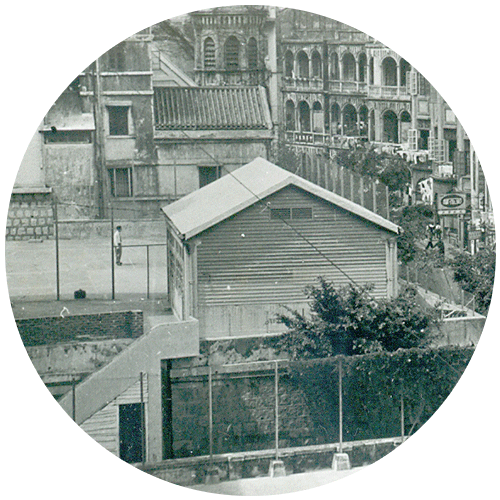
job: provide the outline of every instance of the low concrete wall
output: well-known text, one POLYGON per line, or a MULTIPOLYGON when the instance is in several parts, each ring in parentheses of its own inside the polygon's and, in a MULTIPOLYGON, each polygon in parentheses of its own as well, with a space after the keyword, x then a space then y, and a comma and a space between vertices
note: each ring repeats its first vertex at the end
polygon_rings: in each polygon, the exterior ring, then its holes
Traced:
MULTIPOLYGON (((105 238, 111 238, 111 221, 108 219, 104 220, 60 220, 58 225, 59 239, 86 239, 98 237, 105 238)), ((118 217, 114 221, 114 227, 121 225, 123 235, 132 239, 136 238, 149 239, 164 241, 166 237, 166 227, 164 219, 145 219, 125 220, 118 217)))
POLYGON ((48 345, 27 347, 28 354, 35 368, 45 384, 57 383, 63 380, 69 379, 73 374, 87 374, 95 371, 111 361, 117 355, 131 343, 133 339, 125 338, 119 339, 83 342, 73 342, 54 345, 48 345))
POLYGON ((461 346, 466 346, 477 345, 484 327, 486 319, 486 317, 479 315, 471 317, 453 318, 445 319, 443 320, 440 328, 441 332, 440 338, 434 343, 438 346, 452 345, 461 346))
POLYGON ((125 311, 125 312, 73 315, 65 317, 58 316, 54 317, 45 317, 15 320, 25 347, 31 346, 53 344, 64 342, 111 338, 136 338, 143 334, 143 311, 125 311))
MULTIPOLYGON (((219 480, 224 481, 247 478, 268 476, 270 461, 275 458, 275 450, 264 450, 252 452, 224 454, 214 456, 212 463, 209 456, 205 456, 163 461, 159 463, 142 465, 138 468, 156 477, 178 485, 187 486, 203 483, 213 466, 219 471, 219 480)), ((287 475, 330 468, 332 464, 333 454, 339 451, 339 443, 321 445, 279 449, 279 457, 284 463, 287 475)), ((402 443, 402 437, 348 442, 343 444, 343 451, 349 455, 351 466, 356 467, 371 464, 388 454, 402 443)))

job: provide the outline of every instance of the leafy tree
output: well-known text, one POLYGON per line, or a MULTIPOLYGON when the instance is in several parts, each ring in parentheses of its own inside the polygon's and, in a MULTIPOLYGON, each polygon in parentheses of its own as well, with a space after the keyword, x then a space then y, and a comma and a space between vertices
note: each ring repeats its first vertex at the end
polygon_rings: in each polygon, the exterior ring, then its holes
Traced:
POLYGON ((417 257, 418 251, 416 244, 417 240, 425 238, 427 225, 433 220, 434 215, 434 211, 432 207, 425 205, 414 205, 404 207, 400 210, 395 222, 402 228, 402 232, 398 237, 398 257, 402 262, 406 264, 412 261, 417 257))
POLYGON ((476 297, 476 304, 478 311, 483 314, 487 314, 490 305, 493 288, 495 272, 496 252, 494 249, 484 248, 478 252, 473 256, 465 252, 458 255, 451 261, 451 266, 454 272, 454 280, 461 285, 464 290, 472 294, 476 297))
POLYGON ((408 162, 398 155, 394 155, 387 153, 380 153, 372 146, 367 146, 359 144, 346 150, 339 151, 337 155, 337 164, 363 175, 371 176, 376 178, 388 186, 391 191, 403 190, 407 184, 411 181, 411 171, 408 162))
POLYGON ((391 299, 374 299, 370 293, 371 287, 367 286, 363 287, 348 285, 337 288, 333 284, 320 277, 317 285, 307 286, 305 292, 311 303, 311 313, 310 317, 290 309, 287 314, 279 314, 276 319, 289 329, 280 339, 279 344, 280 350, 286 350, 293 359, 326 357, 342 354, 348 355, 380 351, 394 351, 400 348, 426 347, 432 339, 431 328, 437 321, 437 311, 429 308, 420 303, 415 289, 409 288, 402 291, 398 297, 391 299))

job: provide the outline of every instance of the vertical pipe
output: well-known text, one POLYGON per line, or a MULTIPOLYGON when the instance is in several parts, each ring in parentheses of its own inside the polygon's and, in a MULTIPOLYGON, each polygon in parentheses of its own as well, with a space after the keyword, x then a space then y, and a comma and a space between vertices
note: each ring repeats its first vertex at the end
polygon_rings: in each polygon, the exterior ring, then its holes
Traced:
POLYGON ((147 299, 151 298, 150 297, 150 267, 149 269, 150 264, 150 260, 149 245, 146 245, 147 261, 147 299))
POLYGON ((405 417, 404 402, 403 393, 401 390, 400 398, 400 402, 401 420, 401 437, 404 442, 405 436, 405 417))
POLYGON ((76 380, 74 375, 73 374, 72 381, 72 418, 76 423, 76 380))
POLYGON ((145 418, 144 395, 144 387, 143 372, 140 372, 140 392, 141 414, 141 436, 142 458, 142 463, 144 464, 146 460, 146 443, 145 436, 146 438, 145 427, 145 418))
POLYGON ((279 382, 278 365, 278 361, 275 361, 275 459, 279 461, 279 391, 279 382))
POLYGON ((115 263, 114 256, 115 251, 114 244, 114 217, 113 208, 114 207, 110 206, 110 214, 111 232, 110 230, 111 236, 111 276, 112 296, 112 300, 115 300, 115 268, 114 261, 115 263))
POLYGON ((56 291, 57 301, 61 300, 60 299, 60 276, 59 253, 59 242, 58 219, 58 212, 57 201, 54 196, 53 203, 53 208, 54 228, 56 260, 56 291))
POLYGON ((338 382, 339 388, 339 453, 343 453, 343 405, 342 384, 342 380, 343 376, 342 371, 342 357, 339 357, 339 378, 338 382))
POLYGON ((208 386, 209 408, 209 445, 210 465, 212 468, 213 464, 213 405, 212 396, 213 398, 212 391, 212 369, 209 365, 208 378, 208 386))

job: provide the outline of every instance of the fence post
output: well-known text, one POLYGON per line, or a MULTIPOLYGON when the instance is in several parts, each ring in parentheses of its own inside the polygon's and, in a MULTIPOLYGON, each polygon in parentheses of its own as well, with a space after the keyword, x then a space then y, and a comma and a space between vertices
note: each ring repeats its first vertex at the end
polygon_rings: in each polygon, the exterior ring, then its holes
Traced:
POLYGON ((278 365, 278 361, 275 361, 275 460, 279 460, 279 413, 279 382, 278 365))
POLYGON ((401 426, 401 436, 403 442, 405 439, 405 419, 404 402, 403 391, 401 386, 400 402, 400 406, 401 426))
POLYGON ((343 376, 342 369, 342 357, 339 357, 339 377, 338 381, 339 399, 339 453, 343 453, 343 405, 342 384, 342 380, 343 376))
POLYGON ((209 410, 209 446, 210 464, 210 468, 214 467, 213 466, 213 405, 212 396, 213 398, 212 391, 212 369, 210 365, 208 368, 208 388, 209 410))
POLYGON ((110 222, 111 226, 110 230, 111 236, 111 278, 112 296, 112 300, 115 300, 115 266, 114 264, 115 260, 114 251, 115 253, 114 244, 114 217, 113 208, 110 204, 110 222))

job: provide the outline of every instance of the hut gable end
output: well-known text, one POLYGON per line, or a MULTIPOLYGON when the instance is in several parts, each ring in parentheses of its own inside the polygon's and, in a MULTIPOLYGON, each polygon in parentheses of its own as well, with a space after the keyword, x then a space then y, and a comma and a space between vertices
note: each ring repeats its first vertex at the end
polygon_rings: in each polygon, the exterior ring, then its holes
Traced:
POLYGON ((374 283, 377 295, 386 296, 386 249, 387 231, 301 189, 294 186, 287 186, 281 190, 197 235, 198 293, 198 303, 200 307, 230 304, 243 304, 264 302, 286 304, 305 301, 304 288, 315 281, 319 275, 343 285, 349 281, 348 276, 358 284, 374 283))

